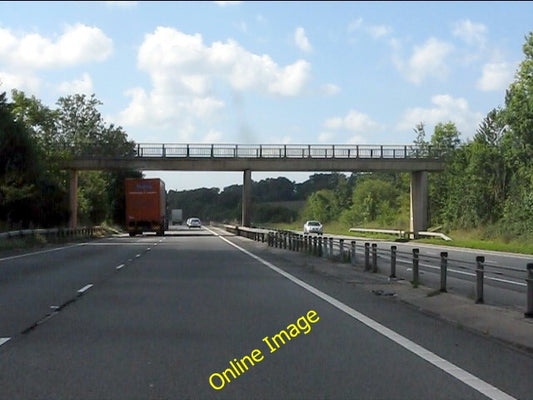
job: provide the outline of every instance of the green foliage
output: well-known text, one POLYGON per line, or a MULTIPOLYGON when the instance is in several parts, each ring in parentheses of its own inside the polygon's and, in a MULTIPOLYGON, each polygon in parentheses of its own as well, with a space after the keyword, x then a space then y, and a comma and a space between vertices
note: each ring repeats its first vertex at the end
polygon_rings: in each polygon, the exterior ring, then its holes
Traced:
MULTIPOLYGON (((59 168, 59 162, 74 155, 80 155, 90 151, 106 156, 120 156, 132 154, 134 143, 128 139, 122 128, 113 125, 107 126, 97 108, 101 103, 94 96, 76 95, 58 99, 58 109, 53 110, 45 106, 35 97, 27 97, 22 91, 12 90, 12 103, 8 104, 5 93, 0 96, 0 147, 1 151, 0 172, 0 219, 7 228, 42 227, 60 226, 66 224, 68 216, 68 173, 59 168)), ((80 223, 97 224, 106 220, 123 221, 124 207, 123 180, 125 176, 141 177, 140 172, 129 171, 120 173, 100 172, 79 173, 79 218, 80 223)))
POLYGON ((351 226, 358 226, 376 223, 390 226, 396 223, 400 208, 400 192, 391 181, 388 180, 386 175, 372 174, 358 181, 352 193, 352 203, 351 207, 342 213, 342 220, 351 226))
POLYGON ((291 223, 295 221, 298 217, 298 212, 282 206, 277 206, 266 204, 258 204, 252 207, 252 214, 254 223, 262 224, 263 223, 291 223))
POLYGON ((324 222, 327 222, 335 219, 338 210, 335 206, 335 196, 334 191, 323 189, 313 193, 308 197, 304 208, 302 212, 303 219, 308 220, 312 219, 324 222))

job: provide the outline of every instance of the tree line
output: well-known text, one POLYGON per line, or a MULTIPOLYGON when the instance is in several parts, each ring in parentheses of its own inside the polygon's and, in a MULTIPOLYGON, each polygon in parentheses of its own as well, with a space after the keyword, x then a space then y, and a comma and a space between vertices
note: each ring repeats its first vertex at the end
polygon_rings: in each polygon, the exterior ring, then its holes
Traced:
MULTIPOLYGON (((434 146, 447 149, 445 169, 442 173, 429 173, 429 224, 446 230, 459 229, 469 230, 481 229, 487 237, 529 239, 533 236, 533 34, 529 33, 523 46, 524 58, 506 92, 504 105, 493 109, 486 115, 471 139, 463 140, 453 121, 439 122, 429 136, 422 122, 413 128, 416 136, 414 142, 423 152, 434 146)), ((121 127, 106 124, 97 108, 101 103, 94 96, 76 95, 60 98, 55 109, 44 106, 39 100, 14 89, 11 103, 3 92, 0 97, 0 229, 58 226, 68 221, 68 173, 59 168, 59 161, 89 151, 112 156, 128 155, 134 151, 135 145, 121 127)), ((394 227, 404 229, 409 228, 409 173, 357 173, 350 174, 314 174, 305 182, 298 184, 281 177, 252 183, 252 217, 255 223, 291 222, 313 219, 350 226, 394 227)), ((91 224, 107 221, 122 225, 124 221, 124 177, 143 177, 140 171, 112 172, 91 171, 79 173, 79 222, 91 224)), ((182 208, 186 215, 195 215, 205 220, 240 221, 242 185, 232 185, 223 189, 207 188, 168 193, 168 208, 182 208)))
MULTIPOLYGON (((66 225, 69 219, 69 173, 60 168, 60 163, 68 158, 88 152, 112 156, 130 155, 136 143, 128 139, 123 129, 112 124, 106 124, 97 107, 102 104, 95 96, 75 95, 59 98, 55 109, 45 106, 36 97, 27 97, 23 91, 13 90, 11 94, 12 101, 8 102, 6 93, 0 93, 0 229, 5 230, 39 227, 45 228, 66 225)), ((81 224, 95 224, 107 221, 124 222, 124 177, 142 177, 141 173, 136 171, 116 172, 84 171, 79 173, 78 190, 78 219, 81 224)))
MULTIPOLYGON (((453 122, 438 123, 428 141, 423 123, 418 124, 414 129, 416 136, 414 143, 423 150, 433 146, 447 149, 445 169, 442 173, 429 173, 429 216, 430 225, 446 230, 481 230, 482 237, 507 240, 518 239, 526 241, 533 238, 533 33, 528 33, 523 44, 524 58, 516 71, 514 80, 506 91, 504 106, 492 109, 481 122, 472 138, 464 141, 453 122)), ((409 177, 405 174, 359 174, 352 189, 344 183, 333 190, 323 190, 311 195, 304 210, 304 216, 319 218, 325 221, 338 221, 346 225, 393 226, 405 229, 409 227, 409 177), (351 196, 345 195, 351 191, 351 196)))

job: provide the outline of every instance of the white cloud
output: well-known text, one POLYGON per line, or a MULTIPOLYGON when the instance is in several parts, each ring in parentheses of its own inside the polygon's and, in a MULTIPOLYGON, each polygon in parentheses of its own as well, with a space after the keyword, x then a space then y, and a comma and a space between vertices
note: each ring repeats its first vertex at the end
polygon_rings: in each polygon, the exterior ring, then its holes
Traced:
POLYGON ((36 93, 40 89, 41 85, 41 81, 36 77, 30 73, 22 73, 14 74, 0 71, 0 93, 4 91, 8 93, 13 89, 21 90, 32 93, 36 93))
POLYGON ((66 95, 77 94, 82 94, 91 95, 93 92, 93 84, 91 78, 88 73, 84 73, 81 78, 68 82, 62 82, 58 88, 60 92, 66 95))
POLYGON ((341 89, 340 88, 340 87, 334 84, 325 84, 320 87, 320 92, 325 95, 328 96, 333 96, 339 93, 341 89))
POLYGON ((385 25, 369 25, 364 23, 363 18, 359 17, 358 19, 352 21, 348 24, 347 31, 351 33, 358 31, 362 31, 367 34, 376 39, 387 36, 392 32, 392 28, 385 25))
POLYGON ((367 30, 368 33, 373 37, 377 39, 388 35, 393 31, 390 27, 383 25, 375 25, 373 26, 369 26, 367 30))
POLYGON ((447 57, 453 49, 452 45, 434 38, 430 38, 421 46, 415 46, 412 54, 405 67, 403 67, 403 63, 398 64, 408 80, 416 84, 420 84, 425 78, 432 77, 442 79, 448 74, 447 57))
POLYGON ((335 134, 329 131, 325 131, 318 134, 318 142, 321 143, 331 143, 334 138, 335 138, 335 134))
POLYGON ((300 27, 299 27, 295 30, 294 37, 294 41, 297 47, 301 50, 308 53, 312 51, 312 47, 305 33, 305 32, 304 28, 300 27))
POLYGON ((345 117, 335 117, 327 119, 324 123, 324 128, 332 130, 343 130, 355 133, 373 133, 382 130, 382 126, 373 120, 367 115, 351 109, 345 117))
POLYGON ((85 63, 105 60, 112 53, 112 42, 99 28, 78 24, 73 26, 67 26, 64 32, 55 42, 38 34, 32 33, 17 37, 8 30, 0 28, 0 59, 3 59, 3 63, 15 68, 27 68, 32 69, 66 67, 85 63))
POLYGON ((433 108, 425 108, 417 107, 406 110, 400 121, 396 126, 398 130, 411 132, 418 123, 423 122, 428 129, 426 131, 430 137, 433 126, 439 123, 453 122, 464 137, 472 137, 479 123, 483 117, 481 113, 471 111, 467 101, 462 98, 454 98, 449 95, 436 95, 431 98, 433 108))
POLYGON ((189 35, 168 27, 158 27, 154 32, 146 35, 139 49, 137 59, 138 67, 150 76, 151 88, 133 88, 125 94, 130 97, 130 104, 118 116, 118 122, 122 125, 132 127, 156 127, 183 131, 180 137, 201 139, 199 132, 209 132, 214 121, 223 117, 219 111, 225 107, 225 103, 219 99, 218 91, 228 89, 238 93, 245 91, 255 91, 265 95, 286 96, 297 96, 303 94, 310 75, 310 64, 303 60, 298 60, 291 64, 279 66, 267 55, 257 55, 246 50, 233 40, 204 44, 201 34, 189 35))
POLYGON ((353 135, 355 136, 351 136, 346 142, 348 144, 365 144, 366 142, 366 141, 362 136, 358 135, 353 135))
POLYGON ((155 90, 162 90, 199 95, 207 93, 210 87, 209 82, 216 78, 226 81, 236 90, 255 90, 263 93, 287 96, 295 96, 302 93, 310 74, 310 65, 306 61, 300 60, 281 68, 267 55, 258 55, 248 52, 231 39, 226 42, 215 42, 210 46, 204 45, 201 34, 189 35, 170 28, 158 27, 153 34, 147 34, 138 54, 138 66, 150 75, 155 90))
POLYGON ((488 63, 483 66, 482 71, 482 75, 477 82, 477 87, 483 91, 490 91, 505 90, 513 80, 514 74, 514 68, 508 63, 503 62, 499 63, 488 63))
POLYGON ((458 37, 470 45, 476 45, 483 46, 485 43, 487 30, 486 26, 480 23, 474 23, 469 20, 463 20, 454 24, 452 31, 452 34, 457 37, 458 37))
POLYGON ((202 140, 202 143, 215 143, 220 142, 221 138, 222 138, 222 134, 218 131, 212 129, 212 130, 209 131, 202 140))
POLYGON ((360 17, 355 20, 352 20, 348 25, 347 30, 349 33, 354 32, 360 29, 363 25, 363 19, 360 17))

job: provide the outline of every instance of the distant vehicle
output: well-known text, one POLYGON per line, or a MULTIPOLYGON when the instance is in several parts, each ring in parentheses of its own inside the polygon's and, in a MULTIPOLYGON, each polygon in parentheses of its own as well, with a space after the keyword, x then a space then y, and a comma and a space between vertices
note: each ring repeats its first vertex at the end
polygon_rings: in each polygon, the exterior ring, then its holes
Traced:
POLYGON ((182 209, 172 209, 171 212, 171 224, 174 225, 181 225, 183 222, 183 214, 182 209))
POLYGON ((166 218, 166 197, 165 184, 160 178, 150 179, 125 178, 125 216, 126 228, 130 236, 134 236, 146 232, 156 232, 159 236, 163 235, 168 226, 168 222, 166 218))
POLYGON ((201 223, 200 219, 195 217, 191 217, 190 219, 189 217, 186 223, 189 228, 201 228, 201 223))
POLYGON ((318 221, 310 220, 311 221, 306 221, 303 228, 303 233, 305 234, 316 233, 320 235, 324 234, 323 233, 323 228, 322 224, 318 221))

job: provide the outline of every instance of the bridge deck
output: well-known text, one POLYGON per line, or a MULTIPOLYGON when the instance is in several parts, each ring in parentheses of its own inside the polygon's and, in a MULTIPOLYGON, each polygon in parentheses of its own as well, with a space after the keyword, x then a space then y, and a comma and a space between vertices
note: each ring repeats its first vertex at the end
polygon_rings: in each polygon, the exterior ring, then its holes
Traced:
POLYGON ((423 148, 413 145, 270 145, 204 144, 137 144, 133 153, 127 157, 107 157, 95 154, 78 156, 64 164, 67 169, 129 169, 152 170, 192 170, 215 171, 240 171, 248 169, 256 171, 424 171, 438 171, 443 169, 443 158, 445 151, 431 147, 423 148))

